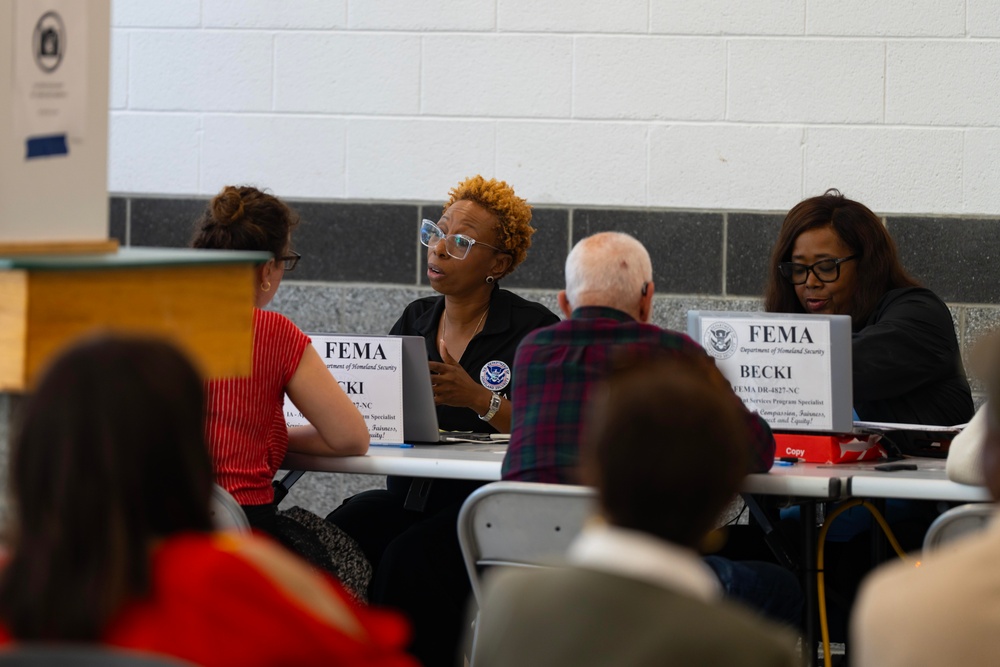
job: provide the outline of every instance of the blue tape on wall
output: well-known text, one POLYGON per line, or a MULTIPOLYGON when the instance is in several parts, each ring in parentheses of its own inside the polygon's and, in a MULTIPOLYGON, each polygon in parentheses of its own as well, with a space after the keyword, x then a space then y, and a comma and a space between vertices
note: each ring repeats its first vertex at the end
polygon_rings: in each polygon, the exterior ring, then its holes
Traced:
POLYGON ((68 155, 68 147, 65 133, 57 135, 53 135, 28 138, 26 142, 26 159, 63 155, 68 155))

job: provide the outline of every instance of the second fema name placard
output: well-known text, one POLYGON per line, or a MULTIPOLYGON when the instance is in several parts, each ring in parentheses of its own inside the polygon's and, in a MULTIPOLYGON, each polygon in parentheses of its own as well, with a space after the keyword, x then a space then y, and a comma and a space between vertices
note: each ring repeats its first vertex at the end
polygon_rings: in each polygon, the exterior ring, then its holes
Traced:
POLYGON ((852 428, 851 330, 849 317, 840 315, 794 315, 761 313, 690 311, 688 315, 688 334, 703 346, 749 409, 758 412, 775 431, 850 432, 852 428))

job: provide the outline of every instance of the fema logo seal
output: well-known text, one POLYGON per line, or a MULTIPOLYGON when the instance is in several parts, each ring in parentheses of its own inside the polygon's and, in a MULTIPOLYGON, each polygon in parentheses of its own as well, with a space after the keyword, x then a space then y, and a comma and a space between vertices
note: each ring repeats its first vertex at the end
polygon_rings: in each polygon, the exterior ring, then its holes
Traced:
POLYGON ((33 35, 33 53, 36 64, 43 72, 50 73, 56 70, 62 61, 66 45, 66 33, 64 24, 59 14, 50 10, 42 16, 36 24, 33 35))
POLYGON ((735 331, 731 326, 723 322, 717 322, 710 325, 706 330, 703 341, 703 345, 709 355, 717 359, 727 359, 733 355, 736 351, 738 343, 735 331))
POLYGON ((480 381, 483 386, 494 392, 499 392, 509 384, 511 377, 510 367, 504 361, 494 360, 486 363, 482 368, 480 374, 480 381))

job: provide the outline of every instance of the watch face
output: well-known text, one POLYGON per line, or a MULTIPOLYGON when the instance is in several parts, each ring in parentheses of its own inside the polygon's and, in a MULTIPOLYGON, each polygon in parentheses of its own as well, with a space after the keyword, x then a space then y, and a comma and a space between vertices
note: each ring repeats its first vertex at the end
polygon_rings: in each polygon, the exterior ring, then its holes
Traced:
POLYGON ((494 360, 486 363, 482 368, 480 374, 480 380, 481 384, 491 391, 498 392, 505 388, 509 384, 511 377, 510 367, 505 362, 498 360, 494 360))

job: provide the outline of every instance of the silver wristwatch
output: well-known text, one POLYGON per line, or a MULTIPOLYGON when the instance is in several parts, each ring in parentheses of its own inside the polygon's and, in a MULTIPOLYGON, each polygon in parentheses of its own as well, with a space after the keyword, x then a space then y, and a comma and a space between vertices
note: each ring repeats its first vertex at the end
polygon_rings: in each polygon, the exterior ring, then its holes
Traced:
POLYGON ((501 406, 501 399, 500 395, 494 392, 491 398, 488 410, 485 414, 479 416, 480 419, 489 423, 499 410, 501 406))

